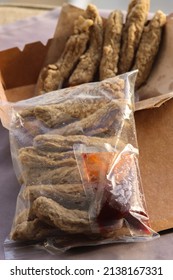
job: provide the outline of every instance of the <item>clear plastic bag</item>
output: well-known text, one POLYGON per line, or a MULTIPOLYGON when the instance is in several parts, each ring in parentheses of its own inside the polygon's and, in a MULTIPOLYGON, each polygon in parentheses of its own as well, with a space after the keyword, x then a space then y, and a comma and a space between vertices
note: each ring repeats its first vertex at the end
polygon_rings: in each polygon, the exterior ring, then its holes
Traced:
POLYGON ((138 150, 134 118, 134 103, 133 96, 136 70, 114 78, 95 83, 85 84, 52 92, 41 96, 18 102, 9 106, 11 119, 9 126, 12 158, 16 174, 21 185, 21 189, 17 200, 16 211, 9 239, 17 244, 32 242, 40 244, 49 250, 60 249, 65 250, 72 247, 118 242, 127 242, 149 240, 159 235, 151 229, 145 203, 144 194, 142 188, 138 163, 138 150))

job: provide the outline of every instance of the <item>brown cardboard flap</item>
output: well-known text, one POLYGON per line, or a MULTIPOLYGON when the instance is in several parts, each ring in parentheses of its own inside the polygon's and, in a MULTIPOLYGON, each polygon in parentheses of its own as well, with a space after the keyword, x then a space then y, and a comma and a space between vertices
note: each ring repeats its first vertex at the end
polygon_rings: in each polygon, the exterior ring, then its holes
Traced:
POLYGON ((157 231, 164 230, 169 228, 173 228, 173 153, 173 115, 173 99, 171 99, 158 108, 154 108, 150 110, 141 110, 136 112, 135 115, 138 142, 139 146, 140 164, 140 168, 144 191, 152 227, 157 231))
POLYGON ((33 97, 33 96, 35 89, 35 84, 31 84, 33 85, 28 85, 15 88, 11 88, 11 89, 5 91, 5 95, 7 100, 10 102, 14 102, 26 99, 33 97))
POLYGON ((77 7, 73 6, 69 4, 64 4, 62 8, 54 34, 54 36, 47 53, 45 61, 44 60, 44 65, 50 64, 56 62, 60 56, 63 50, 64 50, 65 44, 70 35, 73 33, 74 22, 78 17, 80 13, 81 16, 84 12, 85 11, 77 7))
POLYGON ((38 75, 45 59, 51 40, 49 40, 45 47, 41 42, 30 43, 26 45, 22 51, 17 48, 14 48, 3 51, 0 52, 0 68, 1 74, 3 78, 4 84, 5 89, 9 89, 14 88, 21 86, 28 85, 36 83, 37 79, 38 79, 38 75))
POLYGON ((165 94, 166 94, 173 91, 173 54, 172 56, 173 48, 173 14, 171 14, 167 17, 167 21, 166 25, 164 29, 161 46, 151 73, 147 81, 147 83, 138 90, 138 94, 140 99, 141 100, 160 95, 165 94))
POLYGON ((135 103, 135 111, 140 111, 146 109, 150 109, 159 107, 166 102, 173 98, 173 92, 171 92, 167 94, 161 95, 154 97, 144 100, 140 101, 135 103))

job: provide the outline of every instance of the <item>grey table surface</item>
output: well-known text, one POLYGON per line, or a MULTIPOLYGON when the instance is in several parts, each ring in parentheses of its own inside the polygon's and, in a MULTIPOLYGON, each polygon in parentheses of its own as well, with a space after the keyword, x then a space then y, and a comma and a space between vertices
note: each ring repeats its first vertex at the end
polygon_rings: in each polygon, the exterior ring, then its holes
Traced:
MULTIPOLYGON (((29 259, 63 259, 73 260, 78 259, 88 260, 92 259, 97 260, 103 259, 112 260, 139 260, 143 259, 150 260, 164 260, 173 259, 173 231, 171 230, 161 234, 160 238, 154 240, 149 242, 121 244, 113 244, 98 246, 72 249, 64 253, 52 255, 37 247, 37 249, 30 247, 24 250, 21 256, 17 251, 13 256, 7 253, 6 258, 29 259), (34 249, 34 254, 32 253, 34 249)), ((12 164, 10 150, 9 138, 8 131, 0 125, 0 258, 2 261, 5 257, 4 252, 4 241, 7 237, 10 231, 11 226, 15 211, 16 200, 20 187, 15 175, 12 164)), ((53 34, 53 29, 56 24, 56 14, 60 11, 53 11, 52 14, 46 14, 45 18, 38 17, 32 18, 33 24, 30 23, 30 27, 39 34, 39 30, 42 26, 42 21, 44 22, 45 34, 43 39, 45 40, 50 37, 50 33, 53 34), (49 26, 47 33, 45 26, 49 26), (50 30, 50 21, 52 26, 50 30)), ((10 32, 14 29, 14 25, 8 25, 7 27, 0 28, 1 40, 3 39, 3 44, 12 45, 15 37, 16 39, 16 33, 10 32), (8 33, 11 39, 11 43, 9 40, 8 33)), ((31 43, 33 39, 31 30, 26 29, 26 22, 23 21, 15 26, 15 31, 17 26, 20 31, 20 38, 18 38, 19 43, 24 45, 26 37, 30 37, 31 43), (22 37, 22 29, 26 36, 22 37)))

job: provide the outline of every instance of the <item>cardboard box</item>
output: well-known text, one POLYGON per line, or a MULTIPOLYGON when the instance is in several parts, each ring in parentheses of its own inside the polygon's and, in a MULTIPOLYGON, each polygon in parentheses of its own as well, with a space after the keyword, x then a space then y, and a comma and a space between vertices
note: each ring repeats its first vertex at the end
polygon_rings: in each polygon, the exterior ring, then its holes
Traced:
MULTIPOLYGON (((173 36, 172 28, 173 18, 169 16, 165 34, 164 43, 160 52, 158 58, 151 75, 148 84, 141 89, 145 96, 146 86, 150 85, 150 95, 154 97, 136 103, 136 110, 135 115, 140 155, 140 160, 141 174, 146 201, 151 224, 152 228, 157 231, 165 230, 173 227, 173 167, 173 151, 172 147, 173 139, 173 94, 170 87, 173 78, 173 74, 167 75, 167 69, 173 73, 173 64, 171 65, 173 58, 167 59, 165 52, 170 52, 170 42, 173 43, 169 38, 173 36), (158 92, 157 85, 154 80, 162 74, 162 83, 166 85, 158 92)), ((41 69, 45 62, 46 55, 55 45, 55 41, 51 44, 51 48, 49 48, 51 41, 45 46, 39 42, 26 45, 23 51, 15 48, 0 52, 0 68, 2 77, 0 89, 0 98, 6 100, 13 102, 32 97, 35 93, 34 89, 41 69)), ((63 39, 65 44, 65 38, 67 38, 67 34, 64 29, 63 39)), ((60 40, 62 38, 57 39, 55 35, 55 40, 60 40)), ((75 11, 72 15, 76 16, 75 11)), ((61 48, 63 48, 62 40, 61 48)), ((147 96, 149 95, 149 90, 147 96)))

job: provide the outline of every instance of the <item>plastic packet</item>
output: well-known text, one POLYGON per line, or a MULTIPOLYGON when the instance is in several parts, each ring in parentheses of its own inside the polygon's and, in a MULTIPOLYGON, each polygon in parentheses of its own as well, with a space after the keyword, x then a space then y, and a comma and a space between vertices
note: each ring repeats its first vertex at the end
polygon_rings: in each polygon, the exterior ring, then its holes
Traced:
POLYGON ((134 106, 133 94, 136 70, 104 81, 77 86, 56 91, 12 104, 8 104, 10 121, 8 128, 10 133, 11 152, 15 171, 18 179, 21 184, 21 189, 18 196, 15 215, 8 242, 8 253, 10 247, 18 246, 31 243, 38 244, 51 251, 58 249, 64 250, 77 246, 83 246, 119 242, 127 242, 149 240, 159 235, 151 229, 145 203, 144 194, 142 188, 138 163, 138 150, 133 110, 134 106))

